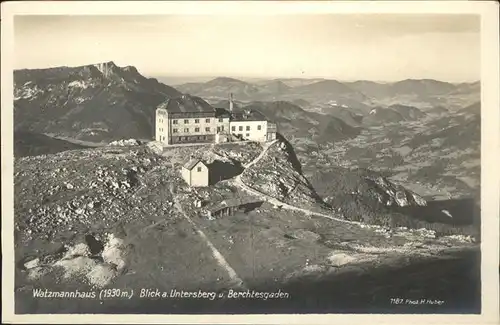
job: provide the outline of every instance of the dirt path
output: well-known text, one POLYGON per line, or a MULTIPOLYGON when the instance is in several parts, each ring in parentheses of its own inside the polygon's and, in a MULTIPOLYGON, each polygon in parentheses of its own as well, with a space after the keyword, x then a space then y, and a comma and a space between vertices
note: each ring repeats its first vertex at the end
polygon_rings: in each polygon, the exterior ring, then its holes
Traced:
MULTIPOLYGON (((268 195, 254 189, 244 183, 241 179, 241 174, 236 176, 234 180, 234 184, 243 190, 268 202, 276 206, 280 206, 285 209, 290 210, 297 211, 301 212, 305 214, 317 216, 349 224, 361 225, 361 223, 338 218, 329 215, 316 212, 306 209, 301 208, 288 204, 268 195)), ((248 168, 259 162, 264 156, 272 145, 276 144, 277 140, 272 141, 274 142, 266 143, 262 151, 255 159, 248 163, 244 165, 244 168, 248 168)))
POLYGON ((274 140, 274 141, 268 143, 264 143, 262 152, 255 158, 251 161, 243 165, 244 168, 248 168, 250 167, 262 159, 262 158, 271 146, 278 142, 278 140, 274 140))
POLYGON ((185 218, 193 227, 199 235, 204 241, 210 249, 214 258, 221 267, 225 269, 235 287, 242 289, 246 289, 243 280, 239 277, 235 271, 229 264, 224 257, 208 238, 205 234, 192 220, 183 209, 181 205, 175 199, 174 206, 185 218))

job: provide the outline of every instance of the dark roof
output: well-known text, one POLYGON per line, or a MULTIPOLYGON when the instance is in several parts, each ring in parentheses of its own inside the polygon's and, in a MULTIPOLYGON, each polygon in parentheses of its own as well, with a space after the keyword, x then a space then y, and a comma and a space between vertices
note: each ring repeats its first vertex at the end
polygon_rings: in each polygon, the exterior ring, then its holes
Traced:
POLYGON ((202 162, 204 164, 202 160, 201 159, 193 158, 183 165, 183 167, 189 170, 191 170, 200 162, 202 162))
POLYGON ((230 117, 231 115, 231 113, 227 110, 224 108, 215 108, 216 116, 216 117, 221 118, 230 117))
POLYGON ((217 202, 211 205, 208 209, 209 211, 214 212, 215 212, 227 207, 238 207, 247 204, 260 202, 262 201, 252 199, 238 198, 230 198, 217 202))
POLYGON ((248 110, 246 111, 242 111, 234 112, 232 115, 232 121, 267 121, 267 119, 261 112, 254 110, 248 110))
POLYGON ((211 105, 201 98, 199 97, 188 95, 182 95, 182 96, 174 98, 169 99, 165 102, 159 105, 158 108, 166 109, 170 113, 182 113, 211 112, 215 112, 215 109, 211 105))

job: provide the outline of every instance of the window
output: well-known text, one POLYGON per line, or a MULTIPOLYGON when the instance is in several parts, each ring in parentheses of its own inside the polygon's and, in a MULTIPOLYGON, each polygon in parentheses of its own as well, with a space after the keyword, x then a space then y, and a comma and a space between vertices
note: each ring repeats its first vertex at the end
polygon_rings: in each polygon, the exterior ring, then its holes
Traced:
POLYGON ((195 127, 195 132, 200 132, 200 128, 198 126, 196 129, 195 127))
POLYGON ((246 135, 246 137, 249 137, 250 136, 248 132, 246 135))
POLYGON ((234 126, 232 126, 231 129, 232 131, 236 131, 236 127, 234 126))
POLYGON ((258 125, 257 128, 257 130, 261 130, 261 125, 258 125))
POLYGON ((178 131, 177 127, 176 129, 175 127, 173 130, 173 133, 177 133, 178 131))
POLYGON ((250 131, 250 126, 246 126, 246 131, 250 131))
POLYGON ((207 123, 210 123, 210 119, 205 119, 206 124, 207 123))
POLYGON ((197 167, 197 172, 201 172, 202 171, 202 167, 197 167))
POLYGON ((189 133, 189 128, 184 128, 184 132, 187 133, 189 133))
POLYGON ((221 126, 220 129, 222 131, 224 131, 224 126, 221 126))
POLYGON ((239 131, 243 131, 243 126, 239 126, 239 131))
POLYGON ((220 129, 222 128, 218 127, 217 128, 217 132, 218 132, 222 131, 220 129))
POLYGON ((201 121, 199 119, 195 119, 195 123, 197 124, 201 121))
POLYGON ((184 124, 188 124, 189 122, 188 118, 187 120, 186 118, 184 121, 184 124))
POLYGON ((206 127, 205 130, 206 132, 210 132, 210 127, 206 127))
POLYGON ((223 122, 223 119, 221 118, 219 118, 219 122, 223 122))
POLYGON ((178 120, 173 120, 173 124, 178 124, 178 120))

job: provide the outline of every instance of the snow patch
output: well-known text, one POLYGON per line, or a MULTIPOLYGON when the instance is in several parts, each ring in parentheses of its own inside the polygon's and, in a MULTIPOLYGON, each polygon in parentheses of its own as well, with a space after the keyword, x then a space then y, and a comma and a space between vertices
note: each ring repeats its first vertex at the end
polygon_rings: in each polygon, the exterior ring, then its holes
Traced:
POLYGON ((340 266, 356 261, 356 257, 352 256, 349 255, 345 253, 333 252, 327 258, 331 265, 336 266, 340 266))
POLYGON ((460 235, 452 235, 448 236, 444 236, 443 238, 445 239, 449 239, 460 242, 466 243, 470 243, 474 242, 474 238, 472 236, 460 235))
POLYGON ((126 140, 122 139, 123 140, 118 140, 110 142, 108 145, 111 146, 136 146, 140 145, 140 142, 138 140, 134 139, 130 139, 126 140))
POLYGON ((38 94, 42 93, 44 92, 35 85, 34 87, 23 87, 20 89, 15 89, 15 91, 14 100, 25 99, 33 100, 38 94))
POLYGON ((125 267, 125 262, 122 254, 122 250, 124 243, 122 239, 116 237, 112 234, 109 234, 107 242, 102 253, 102 255, 104 262, 116 265, 117 270, 121 270, 125 267))
POLYGON ((108 284, 124 270, 126 264, 124 257, 124 243, 122 239, 116 237, 111 233, 107 238, 103 251, 101 254, 102 262, 92 257, 89 246, 84 243, 80 243, 73 246, 67 246, 67 250, 63 257, 51 264, 43 266, 38 266, 38 262, 30 264, 28 277, 33 280, 38 279, 43 275, 50 272, 55 268, 63 269, 63 279, 70 279, 76 277, 84 277, 88 283, 96 287, 101 288, 108 284))
POLYGON ((447 210, 441 210, 441 212, 451 218, 453 218, 453 217, 449 211, 447 210))
POLYGON ((89 84, 88 84, 83 81, 79 80, 77 80, 70 82, 68 85, 68 87, 75 87, 85 89, 89 87, 89 84))

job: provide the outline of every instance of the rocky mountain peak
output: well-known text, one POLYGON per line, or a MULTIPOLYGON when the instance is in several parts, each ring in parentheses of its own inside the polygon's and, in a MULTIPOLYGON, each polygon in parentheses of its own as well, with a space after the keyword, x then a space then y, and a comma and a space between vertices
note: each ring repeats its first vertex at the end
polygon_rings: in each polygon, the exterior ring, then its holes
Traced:
POLYGON ((154 111, 157 105, 169 98, 180 96, 179 92, 173 88, 143 76, 133 66, 119 67, 112 61, 75 67, 60 67, 31 70, 18 70, 14 72, 15 89, 14 98, 16 129, 38 133, 50 133, 78 139, 91 141, 112 140, 123 137, 146 138, 152 137, 154 128, 153 121, 154 111))

